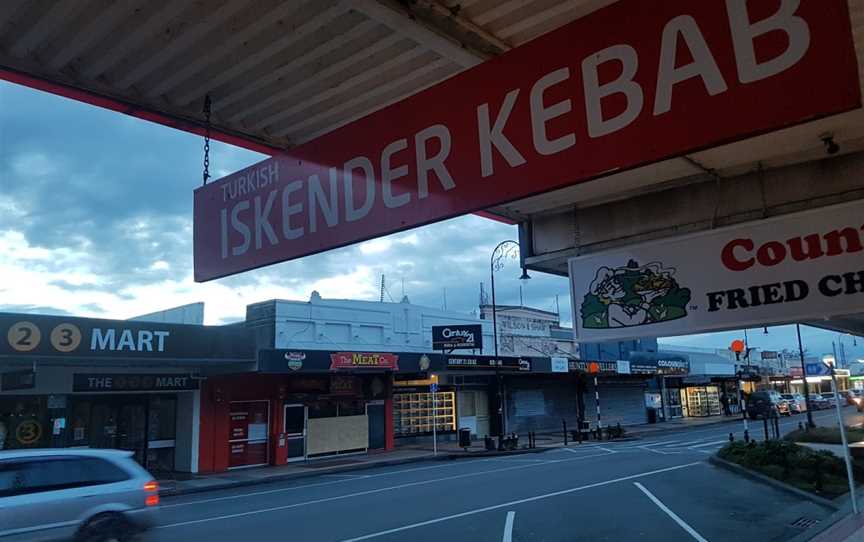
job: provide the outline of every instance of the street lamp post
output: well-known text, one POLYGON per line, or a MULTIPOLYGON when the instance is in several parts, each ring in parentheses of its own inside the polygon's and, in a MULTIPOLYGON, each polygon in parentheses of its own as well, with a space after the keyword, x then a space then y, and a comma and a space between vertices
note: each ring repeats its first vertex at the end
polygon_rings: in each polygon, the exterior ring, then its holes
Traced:
POLYGON ((803 346, 800 329, 800 324, 796 324, 797 337, 798 341, 800 362, 802 371, 802 381, 806 407, 808 427, 812 428, 816 426, 813 420, 807 378, 805 363, 803 346))
MULTIPOLYGON (((497 310, 494 275, 495 277, 495 271, 502 269, 506 258, 514 258, 518 256, 519 252, 519 244, 513 240, 505 240, 498 244, 493 250, 490 259, 490 280, 492 300, 493 338, 495 359, 497 362, 499 353, 498 346, 497 319, 497 310)), ((496 374, 498 386, 499 406, 499 441, 504 437, 505 430, 504 395, 503 382, 503 378, 496 367, 496 374)), ((526 280, 531 278, 523 267, 523 271, 520 280, 526 280)))

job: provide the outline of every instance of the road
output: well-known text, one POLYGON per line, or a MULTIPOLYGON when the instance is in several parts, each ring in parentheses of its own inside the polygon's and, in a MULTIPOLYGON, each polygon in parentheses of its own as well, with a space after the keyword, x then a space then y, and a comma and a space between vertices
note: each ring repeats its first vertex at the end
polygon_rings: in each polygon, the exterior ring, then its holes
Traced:
MULTIPOLYGON (((163 499, 161 525, 146 539, 155 541, 258 542, 274 540, 309 541, 504 541, 613 541, 628 540, 663 541, 786 540, 802 532, 795 521, 821 521, 832 511, 706 463, 705 459, 727 441, 730 430, 741 438, 741 421, 699 429, 674 432, 639 441, 575 445, 538 454, 493 458, 449 460, 374 469, 163 499)), ((830 425, 833 410, 815 413, 817 424, 830 425)), ((794 429, 803 416, 782 419, 783 431, 794 429)), ((845 413, 859 423, 862 417, 847 407, 845 413)), ((761 436, 761 426, 753 435, 761 436)))

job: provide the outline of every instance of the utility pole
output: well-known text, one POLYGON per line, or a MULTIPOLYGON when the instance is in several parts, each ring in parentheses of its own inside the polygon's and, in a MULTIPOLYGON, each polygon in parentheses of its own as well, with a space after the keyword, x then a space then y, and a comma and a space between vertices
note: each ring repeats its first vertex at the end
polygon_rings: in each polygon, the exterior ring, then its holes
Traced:
POLYGON ((802 371, 802 376, 803 388, 807 413, 807 421, 808 427, 815 427, 815 423, 813 422, 812 411, 810 400, 805 363, 803 346, 800 329, 800 324, 796 324, 797 338, 798 339, 800 363, 802 371))
POLYGON ((835 368, 837 362, 836 353, 836 348, 832 341, 832 346, 834 350, 834 357, 832 361, 829 365, 832 383, 832 389, 835 401, 835 408, 838 419, 839 427, 843 449, 852 506, 854 514, 858 515, 858 509, 856 495, 856 491, 852 467, 846 432, 845 424, 843 419, 838 391, 835 368))

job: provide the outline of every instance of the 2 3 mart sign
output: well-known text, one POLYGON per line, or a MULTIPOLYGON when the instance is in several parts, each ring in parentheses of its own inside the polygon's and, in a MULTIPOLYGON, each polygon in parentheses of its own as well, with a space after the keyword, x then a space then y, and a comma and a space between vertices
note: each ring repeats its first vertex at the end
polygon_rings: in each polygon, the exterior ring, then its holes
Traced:
POLYGON ((195 190, 194 199, 194 246, 195 280, 204 281, 303 256, 471 212, 727 142, 856 108, 861 102, 848 6, 845 0, 664 0, 660 2, 621 0, 498 57, 308 143, 195 190))
POLYGON ((599 341, 641 336, 668 336, 769 324, 812 320, 832 315, 852 314, 864 311, 864 200, 855 202, 632 247, 622 250, 575 258, 568 261, 577 337, 585 341, 599 341))

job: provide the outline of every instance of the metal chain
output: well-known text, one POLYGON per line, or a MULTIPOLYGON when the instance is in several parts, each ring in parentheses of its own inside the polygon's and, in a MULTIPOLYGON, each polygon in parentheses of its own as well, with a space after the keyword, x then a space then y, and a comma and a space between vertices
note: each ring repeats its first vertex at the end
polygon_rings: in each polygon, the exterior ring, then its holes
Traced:
POLYGON ((203 185, 206 185, 209 178, 210 178, 209 169, 210 162, 209 158, 210 144, 211 118, 211 99, 208 93, 205 97, 203 111, 205 118, 204 152, 203 165, 203 185))

